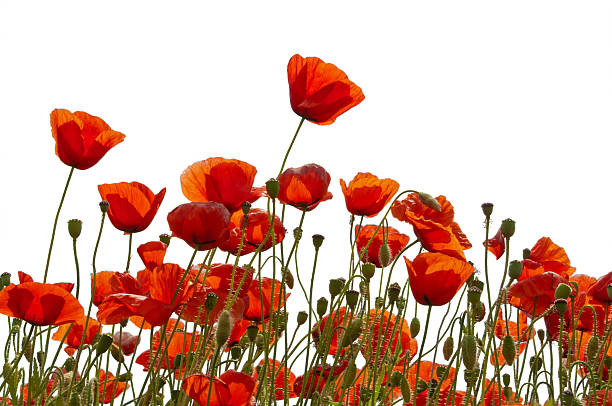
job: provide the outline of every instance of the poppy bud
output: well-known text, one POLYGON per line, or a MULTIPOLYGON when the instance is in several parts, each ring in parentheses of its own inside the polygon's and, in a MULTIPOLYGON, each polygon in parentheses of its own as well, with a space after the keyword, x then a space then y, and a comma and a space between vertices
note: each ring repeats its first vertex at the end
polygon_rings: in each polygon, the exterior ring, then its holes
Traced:
POLYGON ((326 312, 327 310, 328 304, 328 300, 324 297, 322 297, 317 300, 316 309, 318 315, 322 317, 326 312))
POLYGON ((592 363, 596 360, 598 351, 599 349, 599 338, 597 335, 593 335, 588 342, 586 350, 587 360, 591 363, 592 363))
POLYGON ((74 367, 75 363, 75 362, 74 358, 70 357, 66 359, 62 367, 64 369, 68 372, 72 371, 74 367))
POLYGON ((117 362, 122 363, 124 362, 124 356, 119 346, 118 345, 113 343, 110 348, 111 354, 111 355, 117 362))
POLYGON ((106 213, 108 210, 109 206, 109 202, 105 200, 102 200, 99 204, 100 209, 102 213, 106 213))
POLYGON ((99 355, 105 353, 111 346, 113 342, 113 337, 109 334, 104 334, 99 337, 99 339, 96 348, 96 353, 99 355))
POLYGON ((493 204, 491 203, 483 203, 481 206, 483 213, 487 218, 491 216, 493 209, 493 204))
POLYGON ((68 221, 68 230, 70 235, 73 239, 77 239, 80 236, 82 228, 82 221, 77 219, 72 219, 68 221))
POLYGON ((393 284, 389 286, 387 293, 388 293, 389 300, 392 304, 393 303, 397 300, 401 291, 401 286, 397 283, 393 283, 393 284))
POLYGON ((293 289, 294 283, 294 276, 293 276, 291 271, 287 268, 284 268, 283 271, 283 275, 284 281, 286 285, 289 289, 293 289))
POLYGON ((173 364, 174 368, 175 369, 179 369, 183 366, 186 359, 185 355, 182 353, 180 353, 175 356, 173 364))
POLYGON ((238 360, 240 357, 242 353, 242 350, 240 346, 236 345, 231 347, 230 352, 231 358, 234 360, 238 360))
POLYGON ((543 342, 545 338, 546 333, 545 332, 543 329, 538 329, 537 332, 538 337, 541 343, 542 342, 543 342))
POLYGON ((555 299, 567 299, 570 295, 572 291, 572 290, 570 286, 564 283, 560 283, 557 287, 555 291, 555 299))
POLYGON ((261 333, 256 336, 255 343, 258 350, 262 349, 264 345, 264 337, 261 333))
POLYGON ((359 298, 359 292, 354 290, 350 290, 346 292, 346 300, 347 304, 350 308, 354 310, 358 302, 359 298))
MULTIPOLYGON (((241 208, 242 211, 244 215, 247 215, 249 212, 251 208, 251 203, 247 201, 246 201, 242 203, 241 208)), ((246 222, 246 219, 245 220, 246 222)))
MULTIPOLYGON (((125 372, 127 373, 120 374, 116 379, 117 381, 122 382, 126 382, 132 379, 132 374, 129 372, 125 372)), ((178 354, 181 355, 183 354, 178 354)))
POLYGON ((347 367, 345 371, 342 383, 342 388, 345 389, 352 387, 356 374, 356 366, 354 362, 351 362, 347 367))
POLYGON ((463 363, 468 370, 473 369, 476 364, 476 350, 477 352, 475 336, 471 335, 465 335, 462 341, 462 357, 463 363))
POLYGON ((369 280, 370 279, 374 276, 375 270, 375 265, 372 263, 367 262, 369 263, 364 263, 361 268, 361 271, 364 277, 369 280))
POLYGON ((449 336, 450 337, 447 337, 443 345, 443 355, 445 360, 448 361, 451 357, 454 351, 454 341, 453 337, 449 336))
POLYGON ((412 338, 416 338, 420 331, 420 321, 417 317, 413 317, 410 323, 410 327, 409 332, 410 330, 410 335, 412 338))
POLYGON ((342 339, 341 346, 343 348, 348 346, 358 339, 362 332, 362 318, 358 318, 351 321, 348 326, 344 334, 342 339))
POLYGON ((0 281, 3 287, 10 285, 11 281, 10 282, 11 277, 10 273, 6 272, 3 272, 0 276, 0 281))
POLYGON ((486 307, 484 303, 483 302, 479 302, 473 306, 473 313, 474 319, 477 323, 483 320, 486 314, 486 307))
POLYGON ((524 250, 523 248, 523 255, 522 253, 523 259, 529 259, 531 254, 531 250, 529 248, 525 248, 524 250))
POLYGON ((480 303, 481 293, 482 295, 482 289, 481 289, 476 286, 471 286, 468 290, 468 296, 467 294, 468 301, 474 305, 478 303, 480 303))
POLYGON ((557 311, 560 315, 563 315, 567 310, 568 305, 567 300, 563 299, 556 299, 554 303, 555 307, 557 311))
POLYGON ((436 376, 439 380, 443 380, 444 377, 448 369, 448 367, 446 366, 440 365, 436 367, 436 376))
POLYGON ((502 235, 506 238, 509 238, 513 236, 515 232, 515 221, 509 218, 502 221, 501 226, 502 235))
POLYGON ((171 236, 167 234, 164 233, 164 234, 159 235, 159 238, 160 242, 164 243, 164 244, 168 245, 170 244, 171 236))
POLYGON ((612 285, 607 285, 607 293, 608 297, 612 302, 612 285))
POLYGON ((375 307, 376 309, 380 309, 383 308, 384 304, 384 298, 379 296, 375 298, 375 307))
POLYGON ((415 391, 418 393, 416 394, 421 393, 428 389, 428 385, 426 381, 421 378, 418 378, 418 379, 415 386, 415 391))
POLYGON ((314 234, 312 237, 314 247, 316 248, 314 249, 319 249, 323 242, 324 238, 324 236, 319 234, 314 234))
POLYGON ((388 266, 391 262, 391 251, 387 243, 384 243, 380 246, 379 251, 379 259, 382 266, 384 267, 388 266))
POLYGON ((510 262, 508 270, 508 274, 511 279, 517 279, 521 276, 522 272, 523 266, 522 262, 515 260, 514 260, 510 262))
POLYGON ((268 195, 271 199, 276 199, 279 193, 280 188, 280 184, 278 180, 273 178, 271 178, 265 183, 266 187, 266 191, 268 195))
POLYGON ((218 299, 217 295, 213 292, 208 292, 204 304, 205 309, 209 312, 213 310, 215 307, 217 303, 218 299))
POLYGON ((224 309, 221 313, 219 317, 217 325, 217 329, 215 339, 216 339, 217 347, 220 348, 225 345, 230 335, 231 329, 232 328, 230 314, 228 310, 224 309))
POLYGON ((44 359, 45 353, 44 351, 38 351, 36 354, 36 358, 40 366, 42 364, 44 359))
POLYGON ((543 362, 541 358, 536 356, 532 356, 530 359, 530 366, 531 370, 535 372, 539 371, 542 367, 543 366, 543 362))
POLYGON ((301 228, 297 227, 293 230, 294 239, 296 243, 301 239, 303 233, 301 228))
POLYGON ((400 385, 402 396, 404 403, 410 403, 411 397, 411 391, 410 386, 406 378, 402 374, 402 379, 400 385))
POLYGON ((300 311, 297 315, 297 321, 298 325, 301 325, 305 323, 308 319, 308 313, 304 311, 300 311))
POLYGON ((342 290, 345 284, 345 280, 342 278, 338 278, 334 279, 329 280, 329 291, 332 298, 338 295, 342 290))
POLYGON ((502 354, 507 364, 508 365, 512 365, 514 361, 516 354, 516 348, 514 340, 511 335, 506 335, 503 340, 502 347, 502 354))
POLYGON ((510 375, 506 373, 504 375, 503 373, 502 379, 504 386, 509 386, 510 382, 510 375))
POLYGON ((437 212, 441 212, 441 208, 440 204, 437 200, 427 193, 419 192, 418 195, 419 199, 424 205, 437 212))

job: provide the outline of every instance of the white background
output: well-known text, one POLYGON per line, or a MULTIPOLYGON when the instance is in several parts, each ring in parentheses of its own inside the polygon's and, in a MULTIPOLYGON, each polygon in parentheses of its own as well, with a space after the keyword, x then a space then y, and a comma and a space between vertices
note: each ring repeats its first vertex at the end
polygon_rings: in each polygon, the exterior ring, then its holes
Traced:
MULTIPOLYGON (((309 276, 310 234, 326 235, 320 265, 320 296, 327 293, 327 278, 346 274, 348 218, 338 180, 350 180, 360 170, 396 179, 402 187, 446 195, 455 207, 455 217, 475 247, 466 254, 479 267, 482 263, 483 219, 480 204, 489 201, 495 203, 492 234, 506 216, 517 221, 513 260, 544 235, 565 248, 577 272, 598 276, 610 271, 611 225, 610 148, 612 93, 611 4, 604 1, 527 1, 343 2, 156 2, 116 1, 100 2, 1 2, 0 9, 0 112, 2 195, 0 202, 1 271, 24 271, 42 279, 52 221, 69 169, 55 156, 48 115, 56 107, 96 114, 127 137, 93 168, 75 173, 59 223, 50 281, 74 281, 71 243, 66 231, 66 220, 77 217, 85 221, 78 249, 84 275, 90 271, 91 255, 99 220, 97 184, 139 180, 156 192, 167 186, 166 198, 149 230, 134 236, 135 247, 168 230, 165 214, 184 201, 178 176, 192 162, 215 156, 241 159, 258 167, 257 186, 276 174, 299 119, 290 108, 285 66, 292 55, 317 56, 342 68, 363 90, 366 100, 327 127, 306 122, 287 163, 291 168, 315 161, 331 173, 333 199, 322 204, 306 218, 303 271, 309 276)), ((128 240, 107 222, 98 262, 98 270, 123 270, 128 240)), ((178 239, 171 244, 167 259, 185 266, 191 250, 178 239)), ((288 235, 296 224, 297 210, 289 209, 288 235)), ((393 220, 391 224, 412 235, 410 226, 393 220)), ((395 279, 406 279, 405 267, 400 262, 395 279)), ((132 270, 143 268, 134 256, 132 270)), ((491 269, 500 274, 502 260, 491 269)))

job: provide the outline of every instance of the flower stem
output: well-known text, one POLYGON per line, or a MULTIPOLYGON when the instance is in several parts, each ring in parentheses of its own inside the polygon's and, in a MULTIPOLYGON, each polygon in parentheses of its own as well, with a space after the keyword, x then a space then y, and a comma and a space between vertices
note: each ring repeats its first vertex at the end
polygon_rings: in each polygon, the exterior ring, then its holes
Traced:
POLYGON ((283 172, 289 154, 295 141, 300 130, 305 120, 304 118, 301 118, 300 122, 295 133, 291 142, 287 150, 280 169, 278 176, 283 172))

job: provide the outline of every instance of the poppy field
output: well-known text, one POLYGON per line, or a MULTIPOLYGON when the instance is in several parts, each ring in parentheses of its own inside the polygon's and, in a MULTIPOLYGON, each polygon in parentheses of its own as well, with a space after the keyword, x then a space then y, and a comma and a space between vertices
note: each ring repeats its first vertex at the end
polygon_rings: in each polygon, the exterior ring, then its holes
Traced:
POLYGON ((483 235, 466 235, 456 220, 450 197, 404 188, 395 180, 374 175, 376 168, 364 167, 351 180, 336 179, 316 162, 292 168, 291 151, 303 125, 332 125, 338 118, 349 120, 366 96, 336 65, 296 54, 287 63, 290 106, 298 117, 297 128, 286 149, 279 152, 278 170, 263 184, 255 184, 255 165, 234 158, 204 157, 175 175, 186 201, 164 214, 159 209, 166 195, 165 187, 156 193, 140 182, 99 183, 99 211, 97 241, 90 253, 77 250, 83 221, 63 217, 62 206, 71 196, 70 181, 112 153, 127 137, 96 114, 57 108, 49 116, 56 157, 70 169, 57 206, 49 240, 40 239, 34 249, 47 260, 40 279, 19 271, 0 275, 0 312, 5 333, 0 389, 0 405, 182 405, 238 406, 278 404, 351 406, 382 405, 612 405, 612 321, 612 271, 599 278, 577 273, 564 249, 544 235, 530 248, 510 249, 518 225, 511 219, 493 222, 494 204, 482 203, 483 235), (350 218, 346 241, 344 277, 329 279, 317 254, 326 247, 324 235, 303 233, 304 223, 331 199, 343 199, 350 218), (97 267, 99 246, 110 226, 126 235, 125 268, 108 270, 97 267), (53 266, 55 239, 71 239, 74 261, 71 280, 59 280, 53 266), (190 247, 191 255, 178 264, 166 261, 166 252, 175 245, 190 247), (167 219, 167 234, 149 235, 149 225, 159 215, 167 219), (489 266, 499 259, 504 273, 493 278, 489 266), (478 263, 467 261, 465 250, 480 251, 478 263), (339 184, 343 196, 333 196, 329 189, 332 182, 339 184), (297 224, 289 220, 291 210, 299 215, 297 224), (323 285, 328 293, 317 298, 323 285), (402 226, 390 227, 391 219, 402 226))

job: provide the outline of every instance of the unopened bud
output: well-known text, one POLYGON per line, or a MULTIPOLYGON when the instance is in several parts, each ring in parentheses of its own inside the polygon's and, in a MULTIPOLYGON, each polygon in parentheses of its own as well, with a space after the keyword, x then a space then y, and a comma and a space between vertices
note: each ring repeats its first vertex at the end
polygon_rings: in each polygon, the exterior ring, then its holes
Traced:
POLYGON ((418 335, 420 331, 420 321, 417 317, 413 317, 410 323, 410 329, 409 327, 410 335, 412 338, 416 338, 418 335))
POLYGON ((108 210, 109 206, 109 202, 104 200, 99 203, 99 206, 102 213, 106 213, 108 210))
POLYGON ((111 355, 117 362, 122 363, 124 362, 124 356, 122 352, 122 351, 118 345, 113 343, 110 348, 111 354, 111 355))
POLYGON ((531 254, 531 250, 529 248, 525 248, 524 250, 523 248, 523 254, 522 252, 523 259, 529 259, 531 254))
POLYGON ((384 243, 380 246, 379 251, 379 259, 382 266, 383 267, 384 267, 388 266, 391 262, 392 253, 387 243, 384 243))
POLYGON ((229 311, 225 308, 221 313, 217 325, 217 329, 215 339, 216 339, 217 347, 219 348, 225 345, 230 335, 232 326, 231 325, 231 319, 229 311))
POLYGON ((69 405, 72 406, 80 406, 82 405, 81 400, 79 393, 72 393, 70 396, 69 405))
POLYGON ((241 357, 242 351, 241 347, 237 345, 231 347, 230 352, 231 357, 233 360, 237 360, 241 357))
POLYGON ((280 185, 278 180, 273 178, 270 178, 266 183, 266 191, 269 197, 273 199, 276 199, 279 193, 280 185))
POLYGON ((45 352, 43 351, 38 351, 36 354, 36 358, 40 366, 41 364, 42 366, 45 356, 45 352))
POLYGON ((448 361, 451 357, 454 351, 454 340, 451 336, 447 337, 443 345, 443 355, 445 360, 448 361))
POLYGON ((405 305, 406 302, 404 298, 400 297, 399 296, 396 300, 395 305, 399 312, 400 312, 404 309, 405 305))
POLYGON ((509 218, 502 221, 501 226, 502 235, 506 238, 509 238, 513 236, 515 232, 515 221, 509 218))
POLYGON ((82 221, 77 219, 72 219, 68 221, 68 230, 70 235, 73 239, 77 239, 80 236, 82 228, 82 221))
POLYGON ((405 404, 410 403, 411 399, 411 391, 410 386, 406 378, 402 374, 402 379, 400 385, 400 387, 402 395, 403 400, 405 404))
POLYGON ((555 291, 555 299, 567 299, 570 295, 572 291, 572 290, 570 286, 564 283, 560 283, 557 287, 555 291))
POLYGON ((345 371, 342 383, 342 387, 343 389, 347 389, 353 386, 353 384, 356 374, 356 366, 354 362, 351 362, 347 367, 345 371))
POLYGON ((370 279, 374 276, 375 270, 375 265, 372 263, 364 263, 361 268, 361 271, 364 277, 369 280, 370 279))
POLYGON ((435 372, 436 372, 436 376, 439 380, 443 380, 444 377, 448 370, 448 367, 443 365, 439 365, 438 367, 437 365, 435 372))
POLYGON ((505 360, 507 365, 512 365, 515 359, 516 355, 516 348, 514 340, 511 335, 506 335, 503 340, 502 347, 502 354, 505 360))
POLYGON ((375 308, 378 309, 382 309, 384 306, 384 298, 379 296, 377 298, 376 296, 374 303, 375 301, 375 308))
POLYGON ((607 355, 603 357, 603 364, 606 369, 612 369, 612 357, 607 355))
POLYGON ((70 357, 66 359, 63 365, 63 370, 64 368, 67 372, 71 372, 73 370, 75 363, 75 359, 71 357, 70 357))
POLYGON ((392 387, 399 387, 401 384, 402 378, 403 376, 401 372, 396 370, 397 371, 393 371, 391 375, 391 383, 392 387))
POLYGON ((510 262, 508 270, 508 274, 510 278, 514 280, 519 278, 522 274, 523 266, 522 262, 515 260, 514 260, 510 262))
POLYGON ((462 358, 464 366, 469 370, 473 369, 476 364, 476 353, 477 349, 476 340, 473 335, 465 335, 462 341, 462 358))
POLYGON ((322 297, 317 300, 316 307, 317 315, 322 316, 326 313, 328 305, 328 300, 324 297, 322 297))
POLYGON ((206 311, 211 312, 216 306, 218 299, 217 295, 213 292, 209 292, 208 294, 207 292, 206 298, 204 304, 206 311))
POLYGON ((596 335, 594 335, 589 339, 586 350, 587 360, 591 363, 593 363, 597 358, 599 347, 599 337, 596 335))
POLYGON ((415 386, 415 390, 417 393, 421 393, 427 390, 428 389, 428 385, 426 381, 421 378, 418 378, 418 379, 415 386))
POLYGON ((249 325, 247 328, 247 336, 251 342, 254 342, 255 341, 259 331, 258 327, 255 325, 249 325))
POLYGON ((539 371, 542 367, 543 366, 543 362, 541 358, 536 356, 532 356, 530 359, 530 366, 531 370, 535 372, 539 371))
POLYGON ((298 325, 301 325, 305 323, 308 319, 308 313, 304 311, 300 311, 297 315, 297 321, 298 325))
POLYGON ((426 206, 437 212, 441 212, 441 206, 439 202, 429 194, 421 192, 419 192, 418 195, 420 201, 426 206))
POLYGON ((360 391, 359 395, 359 399, 360 403, 362 402, 367 403, 371 398, 372 393, 370 389, 366 388, 361 388, 360 391))
POLYGON ((264 337, 262 334, 258 334, 255 340, 256 347, 259 349, 262 349, 264 345, 264 337))
POLYGON ((296 243, 301 240, 301 239, 303 232, 301 228, 297 227, 293 230, 294 239, 296 243))
POLYGON ((567 300, 563 299, 556 299, 554 303, 555 307, 557 311, 560 315, 563 315, 567 310, 568 305, 567 300))
POLYGON ((165 234, 160 234, 159 237, 160 242, 164 243, 164 244, 168 245, 170 244, 171 236, 167 234, 163 233, 165 234))
POLYGON ((482 321, 485 317, 486 313, 486 307, 484 303, 482 302, 477 302, 473 307, 473 313, 474 319, 477 323, 478 322, 482 321))
MULTIPOLYGON (((132 379, 132 374, 129 372, 125 372, 127 373, 120 374, 116 379, 117 381, 122 382, 127 382, 132 379)), ((178 354, 181 355, 183 354, 178 354)))
POLYGON ((96 353, 99 355, 105 353, 111 346, 113 342, 113 337, 109 334, 104 334, 100 336, 96 346, 96 353))
POLYGON ((350 290, 346 292, 346 300, 347 304, 351 309, 355 309, 359 299, 359 292, 355 290, 350 290))
POLYGON ((356 318, 350 322, 346 329, 342 339, 341 346, 343 348, 348 346, 354 342, 358 339, 362 332, 362 318, 356 318))
POLYGON ((323 242, 324 238, 324 236, 319 234, 314 234, 312 237, 313 244, 315 248, 315 249, 319 249, 321 246, 323 242))
POLYGON ((329 282, 329 292, 332 297, 332 298, 338 295, 342 290, 344 286, 346 281, 342 278, 337 278, 335 279, 331 279, 329 282))
POLYGON ((390 302, 393 303, 397 300, 401 291, 401 287, 398 283, 394 283, 389 286, 387 293, 390 302))
POLYGON ((483 213, 486 217, 490 217, 492 213, 493 209, 493 204, 491 203, 483 203, 481 206, 483 213))

